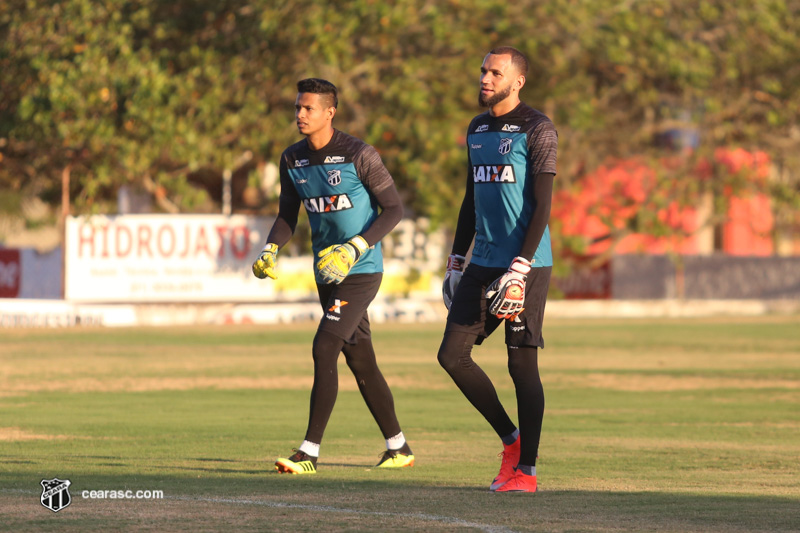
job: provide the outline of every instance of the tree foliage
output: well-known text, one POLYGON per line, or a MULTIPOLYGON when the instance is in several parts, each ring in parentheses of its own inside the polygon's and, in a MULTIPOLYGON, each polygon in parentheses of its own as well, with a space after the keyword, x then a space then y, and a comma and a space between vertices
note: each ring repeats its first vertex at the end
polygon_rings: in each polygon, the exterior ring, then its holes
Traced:
MULTIPOLYGON (((498 44, 510 44, 526 52, 532 64, 522 99, 552 117, 560 137, 558 187, 568 187, 611 158, 647 157, 662 182, 691 179, 689 169, 721 146, 766 151, 779 171, 770 191, 777 209, 800 209, 798 186, 800 179, 800 3, 796 0, 619 0, 575 1, 423 0, 322 2, 318 0, 248 1, 67 0, 62 2, 9 0, 0 5, 0 187, 57 202, 62 171, 70 168, 76 211, 111 210, 117 189, 125 183, 151 192, 164 212, 195 212, 213 208, 207 190, 216 190, 226 168, 239 180, 252 178, 258 163, 276 162, 281 150, 298 139, 292 115, 297 79, 313 76, 331 79, 342 91, 336 126, 378 147, 412 213, 453 224, 466 178, 465 127, 476 113, 478 72, 484 53, 498 44), (658 168, 667 141, 689 139, 694 148, 682 165, 658 168), (206 180, 212 189, 196 186, 206 180)), ((654 194, 668 195, 677 187, 655 187, 654 194)), ((721 173, 718 180, 736 179, 721 173)), ((261 207, 274 210, 274 201, 261 207)))

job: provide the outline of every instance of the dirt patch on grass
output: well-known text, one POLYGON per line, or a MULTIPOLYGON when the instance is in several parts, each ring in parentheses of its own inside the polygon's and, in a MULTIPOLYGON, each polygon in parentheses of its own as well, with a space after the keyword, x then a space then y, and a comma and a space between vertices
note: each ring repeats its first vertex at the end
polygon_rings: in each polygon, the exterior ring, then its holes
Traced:
POLYGON ((78 438, 78 437, 63 435, 54 435, 38 434, 24 430, 18 427, 0 427, 0 441, 19 441, 42 440, 64 440, 78 438))
MULTIPOLYGON (((222 377, 198 376, 194 377, 164 377, 84 378, 56 380, 45 380, 34 382, 8 383, 0 393, 0 397, 17 396, 40 392, 63 392, 74 393, 97 392, 128 392, 179 391, 201 389, 235 390, 246 389, 271 390, 310 390, 313 383, 313 376, 251 377, 240 376, 222 377)), ((440 390, 450 388, 450 384, 442 380, 422 383, 416 378, 396 378, 386 377, 389 386, 397 389, 422 388, 440 390)), ((347 391, 358 390, 355 380, 349 375, 340 376, 339 389, 347 391)))
POLYGON ((262 530, 267 531, 313 531, 321 529, 328 531, 370 531, 387 530, 428 531, 452 531, 471 530, 513 533, 512 528, 437 514, 414 511, 369 510, 361 508, 357 502, 351 506, 339 504, 334 506, 294 503, 266 497, 169 497, 157 500, 98 500, 84 499, 78 494, 72 494, 73 502, 56 515, 39 504, 37 494, 18 494, 0 495, 0 503, 8 514, 7 523, 17 530, 27 529, 26 525, 58 521, 58 531, 171 531, 193 533, 197 532, 262 530))
POLYGON ((625 391, 630 392, 663 392, 693 390, 724 389, 777 389, 800 390, 800 380, 767 378, 714 377, 704 376, 680 376, 636 374, 595 373, 580 375, 560 373, 552 373, 545 378, 547 385, 581 386, 625 391))

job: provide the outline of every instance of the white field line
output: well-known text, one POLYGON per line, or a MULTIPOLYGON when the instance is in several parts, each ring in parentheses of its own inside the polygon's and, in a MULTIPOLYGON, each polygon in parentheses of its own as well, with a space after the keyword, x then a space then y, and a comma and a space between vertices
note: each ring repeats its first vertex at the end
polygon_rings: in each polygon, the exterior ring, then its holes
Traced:
MULTIPOLYGON (((196 502, 250 505, 277 508, 299 509, 317 512, 323 512, 362 515, 367 516, 379 516, 417 519, 476 529, 488 533, 514 533, 514 530, 505 527, 466 521, 458 518, 420 513, 387 512, 377 511, 367 511, 356 509, 326 506, 297 504, 259 500, 235 498, 213 498, 182 496, 165 496, 163 500, 189 501, 196 502)), ((40 495, 35 491, 20 489, 0 489, 0 493, 11 494, 21 494, 40 495)))
POLYGON ((179 497, 164 497, 168 499, 212 503, 227 503, 262 506, 276 508, 282 508, 301 509, 310 511, 375 516, 410 518, 443 523, 477 529, 489 533, 515 533, 510 528, 466 521, 457 518, 421 513, 415 513, 368 511, 337 507, 288 503, 234 498, 179 497))

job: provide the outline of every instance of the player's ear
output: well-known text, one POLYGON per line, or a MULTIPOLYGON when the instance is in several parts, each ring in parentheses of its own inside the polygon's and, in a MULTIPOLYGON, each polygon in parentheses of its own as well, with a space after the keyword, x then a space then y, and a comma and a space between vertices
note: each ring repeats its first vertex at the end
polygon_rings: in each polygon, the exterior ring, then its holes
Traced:
POLYGON ((336 108, 332 106, 331 106, 327 108, 327 112, 330 120, 332 120, 334 117, 336 113, 336 108))
POLYGON ((526 81, 526 77, 524 75, 520 74, 515 81, 515 86, 517 91, 520 91, 524 86, 526 81))

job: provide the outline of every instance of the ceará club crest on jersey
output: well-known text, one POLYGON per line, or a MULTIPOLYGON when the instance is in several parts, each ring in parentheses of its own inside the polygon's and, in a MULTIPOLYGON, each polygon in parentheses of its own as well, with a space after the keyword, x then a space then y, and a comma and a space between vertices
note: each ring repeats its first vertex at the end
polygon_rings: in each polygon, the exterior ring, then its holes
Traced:
POLYGON ((328 176, 327 182, 332 186, 338 186, 341 182, 341 170, 330 170, 326 172, 328 176))
POLYGON ((502 138, 498 150, 501 155, 508 154, 510 152, 513 139, 509 138, 502 138))

